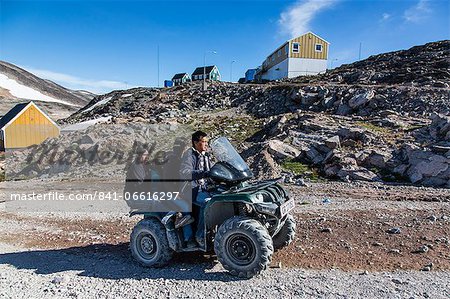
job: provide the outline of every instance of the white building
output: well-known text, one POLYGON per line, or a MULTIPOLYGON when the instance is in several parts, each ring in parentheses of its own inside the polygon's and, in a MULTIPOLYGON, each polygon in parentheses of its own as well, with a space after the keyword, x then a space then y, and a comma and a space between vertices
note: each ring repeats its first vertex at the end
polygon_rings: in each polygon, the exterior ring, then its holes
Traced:
POLYGON ((328 63, 329 42, 311 32, 309 32, 298 37, 287 41, 266 58, 256 75, 257 80, 275 80, 285 78, 290 78, 307 75, 315 75, 326 71, 328 63))

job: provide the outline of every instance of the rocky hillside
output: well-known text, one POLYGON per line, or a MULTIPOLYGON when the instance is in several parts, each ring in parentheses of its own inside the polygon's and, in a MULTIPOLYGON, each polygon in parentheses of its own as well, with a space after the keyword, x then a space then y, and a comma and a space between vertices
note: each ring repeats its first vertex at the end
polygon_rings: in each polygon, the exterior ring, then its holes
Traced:
POLYGON ((346 65, 320 76, 301 78, 264 84, 233 84, 221 82, 211 83, 207 91, 202 91, 201 85, 195 82, 172 88, 159 89, 139 88, 114 92, 94 98, 90 103, 62 122, 70 124, 101 118, 106 119, 115 124, 140 122, 147 123, 178 122, 207 130, 212 136, 225 135, 234 141, 258 177, 272 177, 284 174, 289 182, 302 184, 310 180, 379 181, 450 188, 450 108, 449 91, 450 77, 445 57, 448 53, 448 41, 427 44, 403 51, 381 54, 350 65, 346 65))
POLYGON ((187 85, 162 90, 141 88, 114 92, 94 98, 88 105, 67 119, 68 122, 83 121, 101 116, 108 116, 128 118, 137 116, 152 121, 153 117, 177 116, 179 111, 203 111, 221 108, 240 107, 256 117, 267 117, 300 110, 319 112, 323 111, 339 115, 373 116, 387 110, 392 110, 402 115, 416 117, 428 117, 434 112, 447 114, 449 110, 450 62, 450 41, 441 41, 411 48, 407 50, 380 54, 352 64, 342 66, 319 76, 302 77, 259 85, 241 85, 218 82, 211 85, 208 91, 203 92, 200 85, 194 82, 187 85))
POLYGON ((67 89, 51 81, 42 79, 32 74, 25 70, 7 62, 0 61, 0 99, 2 103, 0 110, 0 115, 4 115, 14 106, 18 103, 31 100, 35 101, 41 107, 55 119, 64 118, 75 112, 88 103, 95 95, 86 91, 79 91, 67 89))
POLYGON ((340 84, 381 85, 403 85, 421 87, 427 86, 428 87, 449 88, 450 68, 450 40, 443 40, 445 41, 433 42, 403 50, 394 52, 390 52, 372 56, 364 60, 341 66, 326 73, 318 76, 306 77, 298 77, 287 81, 302 83, 317 83, 330 82, 340 84))

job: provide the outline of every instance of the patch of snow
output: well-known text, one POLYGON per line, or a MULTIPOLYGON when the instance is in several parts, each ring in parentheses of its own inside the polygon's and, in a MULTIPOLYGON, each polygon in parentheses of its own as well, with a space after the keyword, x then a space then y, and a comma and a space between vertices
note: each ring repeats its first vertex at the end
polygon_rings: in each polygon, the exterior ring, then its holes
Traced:
POLYGON ((87 95, 93 95, 94 93, 87 91, 81 90, 77 90, 77 92, 87 95))
POLYGON ((110 120, 111 118, 111 116, 105 116, 107 117, 102 117, 95 119, 89 120, 82 122, 74 124, 69 125, 65 127, 61 128, 61 132, 75 131, 82 130, 83 130, 91 126, 101 122, 106 122, 110 120))
POLYGON ((18 98, 23 99, 37 101, 49 102, 53 102, 71 106, 76 106, 76 105, 65 101, 59 100, 49 96, 45 95, 38 91, 34 89, 27 86, 21 84, 14 80, 9 78, 5 74, 0 74, 0 87, 8 90, 10 94, 18 98))
POLYGON ((81 112, 88 112, 101 105, 103 105, 107 103, 111 100, 112 97, 108 97, 104 99, 103 99, 96 103, 84 110, 81 112))
POLYGON ((124 94, 120 97, 124 98, 132 96, 134 94, 124 94))

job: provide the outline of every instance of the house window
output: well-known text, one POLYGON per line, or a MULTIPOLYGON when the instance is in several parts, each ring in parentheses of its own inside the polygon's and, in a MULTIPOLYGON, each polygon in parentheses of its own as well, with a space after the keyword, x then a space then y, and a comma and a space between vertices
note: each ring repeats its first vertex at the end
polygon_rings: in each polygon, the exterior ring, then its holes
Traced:
POLYGON ((315 51, 318 52, 322 52, 322 45, 320 44, 316 44, 315 47, 315 51))
POLYGON ((289 50, 289 45, 287 44, 284 49, 284 54, 288 54, 289 50))
POLYGON ((282 56, 281 55, 281 50, 282 49, 278 50, 278 57, 282 56))
POLYGON ((271 59, 273 63, 275 61, 275 57, 276 56, 272 55, 272 59, 271 59))
POLYGON ((295 53, 299 53, 299 49, 300 47, 299 43, 293 43, 292 46, 292 52, 295 53))

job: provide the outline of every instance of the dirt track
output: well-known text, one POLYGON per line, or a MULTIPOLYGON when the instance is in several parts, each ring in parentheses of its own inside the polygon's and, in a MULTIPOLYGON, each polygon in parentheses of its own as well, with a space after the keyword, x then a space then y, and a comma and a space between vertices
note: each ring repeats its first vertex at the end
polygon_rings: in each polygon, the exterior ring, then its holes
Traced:
MULTIPOLYGON (((434 270, 450 270, 450 205, 449 201, 450 190, 361 184, 357 186, 341 183, 323 183, 304 188, 291 187, 291 195, 296 198, 297 206, 294 211, 298 227, 297 238, 291 246, 274 254, 273 266, 281 263, 282 267, 321 269, 337 268, 348 271, 357 270, 377 271, 408 270, 419 270, 432 262, 434 270), (398 226, 401 230, 401 234, 390 234, 385 231, 398 226), (425 253, 415 252, 421 245, 425 245, 430 249, 425 253), (328 229, 332 232, 323 232, 328 229)), ((74 214, 23 214, 3 212, 0 216, 0 239, 4 243, 23 248, 57 249, 105 244, 124 254, 128 254, 127 244, 131 229, 139 218, 130 218, 125 215, 116 215, 74 214)), ((189 255, 181 255, 182 259, 190 259, 189 255)))

